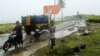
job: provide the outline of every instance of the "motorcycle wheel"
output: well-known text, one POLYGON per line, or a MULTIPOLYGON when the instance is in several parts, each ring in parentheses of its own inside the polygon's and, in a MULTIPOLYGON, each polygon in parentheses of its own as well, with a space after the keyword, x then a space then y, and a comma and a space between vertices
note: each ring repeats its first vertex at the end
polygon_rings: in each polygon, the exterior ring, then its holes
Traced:
POLYGON ((8 49, 11 47, 11 43, 7 42, 3 45, 3 49, 5 52, 9 50, 8 49))

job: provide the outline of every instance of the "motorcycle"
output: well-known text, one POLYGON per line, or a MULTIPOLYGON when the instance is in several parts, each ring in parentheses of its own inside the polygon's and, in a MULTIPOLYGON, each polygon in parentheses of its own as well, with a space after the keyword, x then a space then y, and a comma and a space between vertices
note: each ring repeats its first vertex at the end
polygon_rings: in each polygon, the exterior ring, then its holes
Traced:
POLYGON ((3 46, 3 50, 6 51, 4 52, 9 51, 7 50, 13 46, 15 46, 16 49, 17 45, 17 42, 15 41, 16 35, 14 32, 10 34, 8 40, 6 41, 5 42, 3 46))
POLYGON ((34 41, 38 41, 42 33, 43 32, 38 29, 37 28, 35 32, 31 32, 32 36, 30 39, 30 42, 34 41))

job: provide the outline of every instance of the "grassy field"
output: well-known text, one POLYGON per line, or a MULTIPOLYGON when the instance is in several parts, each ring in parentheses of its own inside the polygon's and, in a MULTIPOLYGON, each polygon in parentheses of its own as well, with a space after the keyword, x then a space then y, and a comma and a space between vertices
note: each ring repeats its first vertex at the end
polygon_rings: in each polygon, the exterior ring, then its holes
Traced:
POLYGON ((0 24, 0 34, 9 32, 14 28, 15 24, 7 23, 9 24, 0 24))
MULTIPOLYGON (((59 21, 55 21, 55 25, 59 25, 58 24, 62 23, 62 21, 62 20, 57 20, 59 21)), ((68 20, 64 20, 63 22, 65 22, 68 20)))
POLYGON ((90 28, 89 31, 90 29, 92 33, 88 35, 83 36, 85 35, 78 36, 77 34, 73 34, 69 36, 67 36, 63 38, 63 42, 61 41, 62 39, 56 40, 56 45, 52 51, 49 49, 49 46, 43 48, 39 50, 35 53, 32 55, 41 56, 76 56, 74 55, 81 56, 100 56, 100 26, 98 27, 99 24, 92 23, 94 24, 90 24, 92 25, 88 28, 90 28), (80 44, 81 43, 87 44, 86 45, 86 49, 80 49, 80 52, 72 52, 72 49, 70 49, 80 44))

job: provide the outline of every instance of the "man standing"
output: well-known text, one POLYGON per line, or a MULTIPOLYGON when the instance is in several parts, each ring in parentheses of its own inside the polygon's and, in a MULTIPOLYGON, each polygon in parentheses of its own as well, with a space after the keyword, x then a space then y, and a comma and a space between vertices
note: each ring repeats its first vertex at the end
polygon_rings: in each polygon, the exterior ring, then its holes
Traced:
POLYGON ((50 37, 51 45, 50 50, 51 48, 52 50, 55 45, 55 37, 54 32, 55 34, 55 28, 57 28, 53 25, 55 24, 54 21, 51 21, 50 30, 50 37))
POLYGON ((22 45, 23 47, 23 42, 22 31, 22 27, 19 22, 20 21, 16 21, 16 25, 14 29, 14 30, 16 33, 16 41, 19 45, 20 47, 22 45))

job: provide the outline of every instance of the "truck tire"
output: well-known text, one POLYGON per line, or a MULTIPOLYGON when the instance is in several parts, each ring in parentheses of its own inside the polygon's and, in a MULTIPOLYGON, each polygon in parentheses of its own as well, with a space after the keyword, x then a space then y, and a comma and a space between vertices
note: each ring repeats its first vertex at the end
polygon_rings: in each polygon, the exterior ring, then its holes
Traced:
POLYGON ((26 34, 29 35, 31 34, 31 31, 26 31, 26 34))

